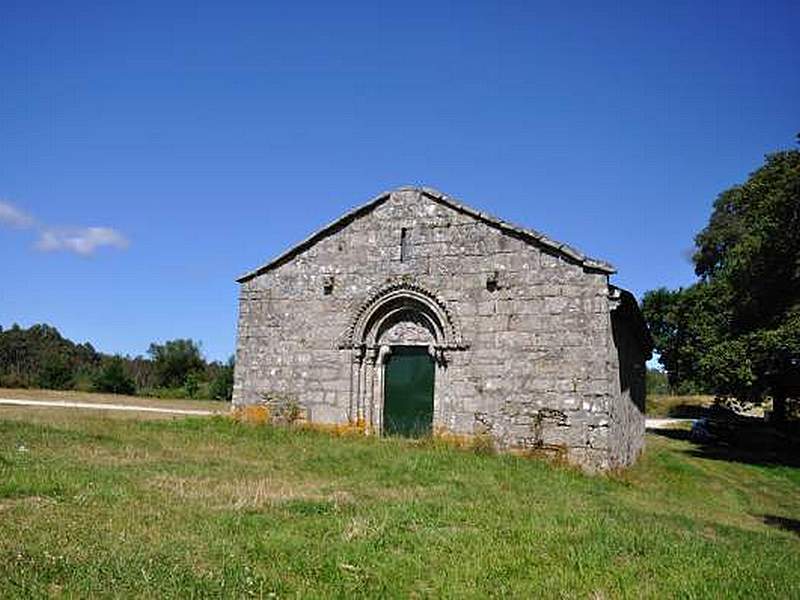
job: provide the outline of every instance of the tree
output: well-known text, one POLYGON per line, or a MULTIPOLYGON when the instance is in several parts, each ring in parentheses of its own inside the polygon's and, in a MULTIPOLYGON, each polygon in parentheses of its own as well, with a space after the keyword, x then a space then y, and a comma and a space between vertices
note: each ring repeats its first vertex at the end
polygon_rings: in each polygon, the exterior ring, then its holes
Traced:
POLYGON ((670 390, 667 375, 663 372, 657 369, 652 368, 648 368, 646 374, 646 382, 647 396, 668 394, 670 390))
POLYGON ((676 393, 702 393, 711 391, 711 386, 702 367, 701 360, 710 348, 721 341, 728 317, 724 305, 724 300, 709 284, 699 284, 673 291, 662 288, 648 292, 644 296, 642 309, 651 331, 661 364, 665 368, 670 386, 676 393))
POLYGON ((234 377, 234 358, 232 355, 228 360, 226 364, 220 366, 210 385, 209 392, 210 397, 215 400, 227 401, 231 401, 232 397, 234 377))
POLYGON ((772 395, 776 417, 784 415, 786 397, 800 397, 800 150, 790 150, 767 155, 765 164, 751 175, 745 183, 725 191, 716 200, 708 224, 695 238, 696 249, 693 258, 699 281, 690 287, 673 291, 663 289, 650 291, 644 297, 644 311, 671 385, 704 382, 716 393, 754 401, 772 395))
POLYGON ((97 391, 118 394, 133 394, 135 391, 135 385, 133 380, 126 372, 125 363, 120 356, 116 355, 105 361, 102 367, 97 373, 93 381, 93 389, 97 391))
POLYGON ((73 374, 72 370, 66 358, 60 354, 52 353, 45 357, 36 379, 36 384, 39 388, 64 390, 70 388, 72 384, 73 374))
POLYGON ((723 192, 717 199, 709 223, 696 237, 695 270, 702 281, 712 282, 727 293, 732 312, 731 333, 739 334, 777 326, 784 322, 789 311, 800 307, 800 150, 769 154, 765 165, 752 174, 746 183, 723 192))
POLYGON ((176 339, 160 344, 152 343, 149 348, 148 353, 153 359, 156 383, 162 387, 184 387, 188 374, 201 372, 205 367, 205 362, 201 353, 199 344, 190 339, 176 339))
POLYGON ((77 344, 62 337, 56 328, 43 324, 34 325, 27 329, 22 328, 15 324, 10 329, 0 331, 0 381, 3 385, 34 386, 65 389, 72 385, 76 374, 81 370, 93 370, 100 361, 100 356, 89 343, 77 344))

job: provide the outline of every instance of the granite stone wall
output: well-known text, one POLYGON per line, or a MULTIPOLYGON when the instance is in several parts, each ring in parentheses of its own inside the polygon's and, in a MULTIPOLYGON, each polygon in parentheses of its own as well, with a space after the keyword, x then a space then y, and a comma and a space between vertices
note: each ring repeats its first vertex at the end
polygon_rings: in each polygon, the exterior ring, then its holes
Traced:
POLYGON ((430 190, 402 189, 377 198, 265 267, 241 278, 234 398, 237 405, 261 402, 265 398, 289 398, 301 407, 304 417, 314 422, 355 425, 375 434, 381 431, 383 366, 394 345, 425 345, 436 363, 433 431, 463 435, 488 435, 500 449, 526 449, 557 453, 590 470, 629 465, 642 449, 644 428, 642 406, 619 375, 644 365, 646 351, 633 335, 626 337, 624 317, 620 315, 616 338, 611 315, 619 303, 611 297, 608 278, 613 269, 538 234, 517 229, 468 209, 430 190))

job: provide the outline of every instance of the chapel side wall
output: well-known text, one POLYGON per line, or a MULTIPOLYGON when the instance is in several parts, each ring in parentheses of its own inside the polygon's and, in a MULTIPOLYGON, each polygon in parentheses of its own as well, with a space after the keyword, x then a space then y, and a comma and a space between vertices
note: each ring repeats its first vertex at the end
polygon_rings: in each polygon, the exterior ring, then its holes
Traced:
POLYGON ((611 406, 610 453, 611 467, 624 467, 634 463, 644 448, 646 388, 645 371, 645 357, 634 333, 630 322, 626 320, 620 309, 611 312, 612 331, 609 337, 610 367, 610 377, 613 387, 611 406))
POLYGON ((492 435, 502 447, 543 447, 567 452, 572 460, 602 467, 608 453, 611 385, 606 348, 610 333, 607 275, 589 271, 563 257, 542 250, 415 192, 395 192, 390 199, 280 266, 241 285, 234 402, 240 404, 258 401, 262 392, 272 390, 293 395, 310 410, 313 421, 344 423, 351 412, 351 352, 336 347, 354 312, 376 288, 404 278, 431 291, 444 301, 459 324, 468 350, 447 352, 448 367, 437 375, 435 427, 456 433, 492 435), (399 244, 401 228, 407 228, 408 256, 401 262, 399 244), (323 295, 323 280, 333 275, 333 294, 323 295), (497 289, 487 290, 487 277, 497 271, 497 289))

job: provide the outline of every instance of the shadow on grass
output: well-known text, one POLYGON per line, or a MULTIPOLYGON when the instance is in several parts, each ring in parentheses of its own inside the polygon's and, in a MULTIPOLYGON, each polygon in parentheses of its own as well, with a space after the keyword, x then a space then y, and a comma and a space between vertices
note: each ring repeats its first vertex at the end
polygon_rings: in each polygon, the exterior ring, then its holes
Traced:
POLYGON ((759 419, 743 417, 728 419, 716 417, 708 420, 706 430, 709 434, 699 439, 688 430, 680 429, 670 429, 650 430, 651 434, 692 443, 693 447, 685 451, 689 455, 702 458, 766 466, 783 466, 800 467, 800 428, 796 422, 780 429, 766 423, 759 419))
POLYGON ((800 520, 784 517, 773 515, 758 515, 766 525, 779 529, 793 533, 799 537, 800 537, 800 520))

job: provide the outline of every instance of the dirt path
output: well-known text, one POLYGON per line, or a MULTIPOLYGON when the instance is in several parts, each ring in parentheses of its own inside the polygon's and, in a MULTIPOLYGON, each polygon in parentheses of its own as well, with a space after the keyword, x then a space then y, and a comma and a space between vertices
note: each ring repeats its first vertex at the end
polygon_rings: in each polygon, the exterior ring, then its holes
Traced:
POLYGON ((181 415, 208 416, 225 414, 225 411, 211 411, 207 410, 144 406, 109 403, 80 402, 74 401, 48 400, 19 399, 8 398, 0 398, 0 405, 57 408, 65 408, 120 411, 141 412, 181 415))
POLYGON ((646 418, 646 429, 674 429, 686 424, 691 425, 696 421, 696 419, 684 418, 646 418))

